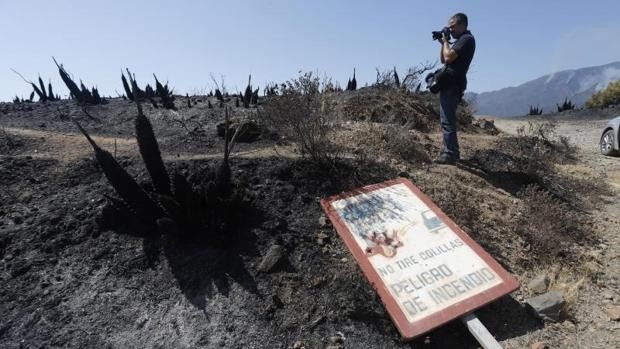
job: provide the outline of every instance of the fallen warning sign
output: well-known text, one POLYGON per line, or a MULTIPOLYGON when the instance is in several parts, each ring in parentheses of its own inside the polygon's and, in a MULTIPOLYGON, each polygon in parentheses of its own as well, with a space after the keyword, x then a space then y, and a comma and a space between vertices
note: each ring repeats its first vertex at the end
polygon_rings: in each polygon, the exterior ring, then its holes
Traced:
POLYGON ((485 251, 439 209, 433 202, 407 179, 397 179, 358 189, 322 200, 321 206, 355 258, 366 276, 376 289, 403 338, 411 339, 449 321, 469 313, 478 308, 517 289, 519 285, 516 279, 507 272, 485 251))

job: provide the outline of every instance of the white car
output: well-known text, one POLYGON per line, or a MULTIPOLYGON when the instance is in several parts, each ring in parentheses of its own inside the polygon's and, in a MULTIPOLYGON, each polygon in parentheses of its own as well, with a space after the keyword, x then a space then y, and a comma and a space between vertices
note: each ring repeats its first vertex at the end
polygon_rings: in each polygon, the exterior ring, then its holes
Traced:
POLYGON ((619 139, 620 137, 620 116, 617 116, 609 121, 605 127, 603 131, 602 135, 600 139, 600 150, 603 155, 617 155, 620 151, 619 139))

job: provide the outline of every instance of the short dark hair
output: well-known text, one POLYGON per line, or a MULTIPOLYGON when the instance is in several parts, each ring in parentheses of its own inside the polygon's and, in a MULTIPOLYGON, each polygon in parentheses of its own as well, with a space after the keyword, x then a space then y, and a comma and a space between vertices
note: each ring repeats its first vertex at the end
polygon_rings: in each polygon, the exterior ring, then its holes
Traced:
POLYGON ((467 16, 463 13, 455 13, 451 18, 455 19, 456 23, 461 24, 465 24, 463 25, 468 26, 468 20, 467 16))

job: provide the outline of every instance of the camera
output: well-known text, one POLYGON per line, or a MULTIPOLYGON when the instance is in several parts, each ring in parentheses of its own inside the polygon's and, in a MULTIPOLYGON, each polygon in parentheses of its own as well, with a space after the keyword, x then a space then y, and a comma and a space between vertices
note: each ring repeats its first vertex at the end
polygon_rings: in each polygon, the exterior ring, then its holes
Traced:
POLYGON ((440 41, 444 35, 449 39, 450 39, 450 29, 447 27, 445 27, 439 31, 432 31, 432 36, 433 40, 438 40, 440 41))
POLYGON ((435 71, 430 73, 426 76, 425 81, 427 85, 427 89, 432 93, 435 94, 455 84, 455 73, 453 68, 445 66, 435 71))

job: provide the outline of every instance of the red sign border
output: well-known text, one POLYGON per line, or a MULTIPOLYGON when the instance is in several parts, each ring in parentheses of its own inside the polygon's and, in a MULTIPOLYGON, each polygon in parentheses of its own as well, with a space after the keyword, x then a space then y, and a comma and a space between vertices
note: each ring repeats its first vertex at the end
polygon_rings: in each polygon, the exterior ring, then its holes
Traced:
POLYGON ((391 318, 404 340, 410 340, 456 318, 469 313, 497 299, 518 289, 519 285, 518 281, 510 274, 491 256, 455 223, 418 188, 410 180, 403 178, 398 178, 380 183, 367 186, 323 199, 320 203, 323 210, 330 219, 336 230, 360 266, 365 276, 378 293, 391 318), (372 266, 365 252, 354 239, 353 235, 331 204, 335 201, 392 186, 398 184, 404 184, 419 198, 469 246, 502 280, 500 284, 434 313, 413 322, 408 321, 377 272, 372 266))

